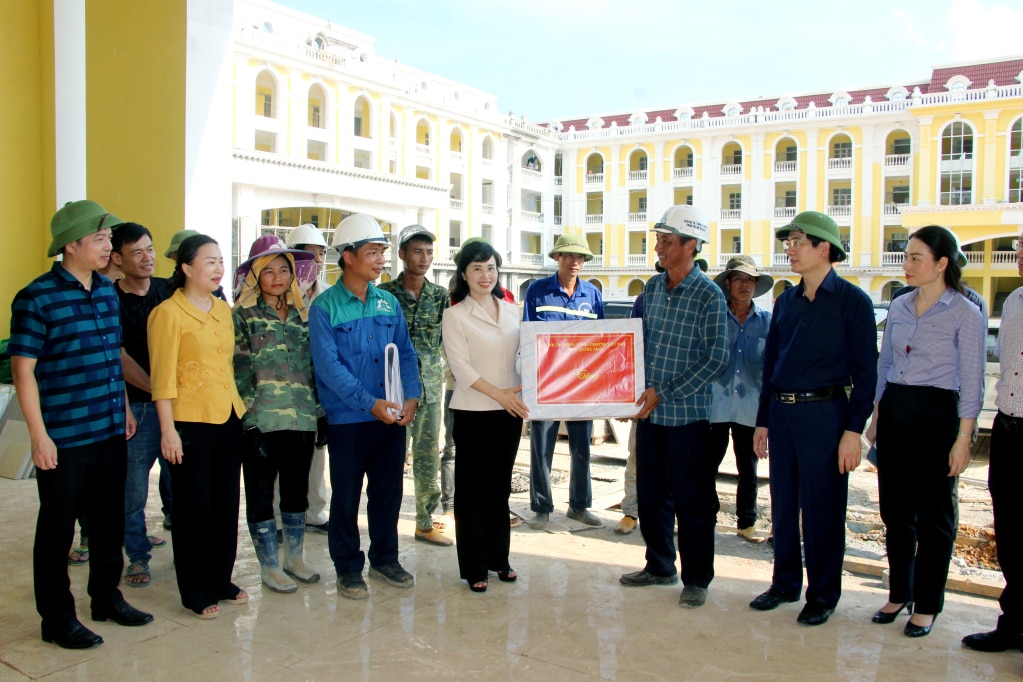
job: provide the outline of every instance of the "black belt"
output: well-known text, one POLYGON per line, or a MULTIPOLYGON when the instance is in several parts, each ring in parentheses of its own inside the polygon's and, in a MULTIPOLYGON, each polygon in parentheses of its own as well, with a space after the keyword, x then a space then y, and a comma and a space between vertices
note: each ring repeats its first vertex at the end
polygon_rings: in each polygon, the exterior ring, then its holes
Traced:
POLYGON ((785 404, 794 404, 800 402, 811 402, 829 400, 840 398, 844 398, 846 394, 844 387, 834 387, 830 388, 812 391, 790 393, 780 392, 776 391, 774 395, 777 400, 785 404))
POLYGON ((1007 431, 1014 432, 1023 432, 1023 418, 1011 416, 1003 412, 999 411, 998 414, 1002 425, 1007 431))

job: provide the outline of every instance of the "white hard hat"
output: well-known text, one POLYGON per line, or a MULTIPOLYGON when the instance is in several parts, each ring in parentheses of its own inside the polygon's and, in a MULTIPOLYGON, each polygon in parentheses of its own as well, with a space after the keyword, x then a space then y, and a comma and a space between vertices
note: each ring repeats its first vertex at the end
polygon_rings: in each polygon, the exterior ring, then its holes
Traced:
POLYGON ((390 244, 377 220, 367 214, 353 214, 339 223, 333 234, 331 246, 342 253, 346 247, 356 246, 364 242, 376 242, 390 244))
POLYGON ((290 248, 295 248, 301 245, 305 245, 310 244, 324 247, 328 246, 322 232, 315 226, 309 223, 305 223, 294 228, 287 234, 286 245, 290 248))
POLYGON ((709 243, 709 222, 705 214, 695 207, 688 205, 677 205, 669 208, 654 226, 652 231, 676 234, 685 237, 694 238, 703 243, 709 243))

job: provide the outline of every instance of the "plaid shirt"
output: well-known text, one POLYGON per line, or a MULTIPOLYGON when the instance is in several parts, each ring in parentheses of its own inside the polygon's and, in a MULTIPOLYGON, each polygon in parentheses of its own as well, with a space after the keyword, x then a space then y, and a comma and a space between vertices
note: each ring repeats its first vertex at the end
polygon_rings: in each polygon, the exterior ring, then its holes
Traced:
POLYGON ((120 355, 121 333, 118 299, 110 280, 98 273, 93 273, 90 292, 59 263, 54 263, 50 272, 40 276, 19 292, 12 303, 11 337, 8 348, 9 355, 36 359, 35 371, 43 420, 49 436, 58 448, 76 447, 96 443, 125 433, 125 389, 120 355))
POLYGON ((709 420, 711 411, 711 382, 726 368, 729 358, 725 300, 721 289, 695 266, 691 273, 672 290, 667 288, 667 273, 652 277, 646 284, 643 294, 643 318, 646 384, 655 389, 660 402, 650 416, 651 423, 666 426, 680 426, 703 420, 709 420))

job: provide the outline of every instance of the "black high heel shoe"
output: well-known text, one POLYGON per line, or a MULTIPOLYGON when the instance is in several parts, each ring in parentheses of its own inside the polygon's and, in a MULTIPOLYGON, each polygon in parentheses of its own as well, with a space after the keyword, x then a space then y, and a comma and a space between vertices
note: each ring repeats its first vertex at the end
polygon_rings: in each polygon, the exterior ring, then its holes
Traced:
POLYGON ((926 636, 930 633, 933 626, 936 622, 937 616, 939 614, 935 614, 930 625, 923 626, 914 624, 911 622, 907 623, 904 630, 904 634, 908 637, 913 637, 913 638, 926 636))
POLYGON ((896 612, 885 612, 881 610, 877 611, 872 618, 872 623, 883 624, 889 624, 895 621, 898 615, 905 609, 907 610, 907 615, 911 616, 913 613, 914 603, 911 601, 904 603, 896 612))

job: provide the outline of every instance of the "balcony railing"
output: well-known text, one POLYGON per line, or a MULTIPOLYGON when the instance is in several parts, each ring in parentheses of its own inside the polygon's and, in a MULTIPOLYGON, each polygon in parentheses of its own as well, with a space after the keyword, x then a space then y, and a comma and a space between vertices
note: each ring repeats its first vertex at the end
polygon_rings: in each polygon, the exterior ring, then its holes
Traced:
POLYGON ((447 246, 446 249, 446 258, 443 257, 444 251, 442 251, 442 259, 450 261, 455 261, 455 256, 461 248, 461 246, 447 246))
POLYGON ((720 220, 741 220, 741 209, 721 209, 720 214, 720 220))
POLYGON ((905 206, 909 204, 905 203, 885 203, 883 209, 883 214, 887 216, 894 216, 901 215, 902 209, 905 206))
POLYGON ((797 162, 793 160, 794 161, 776 161, 774 169, 775 173, 789 173, 797 171, 797 162))
MULTIPOLYGON (((983 265, 984 261, 984 252, 982 251, 972 252, 974 251, 968 251, 964 252, 965 257, 966 256, 968 264, 976 264, 983 265)), ((1014 252, 1010 252, 1011 255, 1014 255, 1014 252)))
MULTIPOLYGON (((997 251, 992 254, 992 265, 1017 265, 1017 256, 1015 251, 997 251)), ((966 255, 969 259, 969 254, 966 255)))
POLYGON ((772 256, 772 266, 786 266, 789 264, 789 260, 787 254, 783 253, 773 253, 772 256))
POLYGON ((492 168, 493 166, 493 159, 483 158, 482 161, 482 167, 488 169, 492 168))
POLYGON ((538 223, 543 222, 543 214, 539 212, 524 211, 520 211, 520 219, 524 222, 533 222, 538 223))
POLYGON ((591 173, 589 171, 585 177, 585 185, 602 185, 604 181, 604 176, 603 172, 597 173, 591 173))
POLYGON ((628 254, 626 257, 626 262, 627 266, 645 266, 647 263, 647 256, 644 254, 628 254))
POLYGON ((541 172, 531 169, 525 168, 521 168, 521 175, 524 180, 541 182, 543 177, 541 172))
POLYGON ((459 211, 463 210, 463 201, 459 199, 451 198, 450 201, 450 208, 453 210, 459 211))
POLYGON ((524 264, 537 265, 542 265, 544 261, 542 254, 526 253, 521 253, 519 257, 520 262, 524 264))
POLYGON ((485 203, 480 206, 482 206, 482 213, 486 215, 494 215, 494 205, 485 203))
POLYGON ((827 166, 828 169, 848 169, 852 168, 852 157, 841 157, 839 158, 829 158, 827 166))
POLYGON ((643 212, 630 212, 628 215, 628 223, 645 223, 647 220, 647 214, 644 210, 643 212))
POLYGON ((720 172, 722 176, 738 176, 742 174, 742 164, 723 164, 721 168, 720 172))
POLYGON ((432 150, 430 145, 416 143, 416 151, 417 155, 427 157, 432 156, 432 150))
POLYGON ((774 217, 780 219, 794 218, 796 214, 796 207, 774 207, 774 217))
POLYGON ((673 178, 680 179, 685 179, 692 178, 694 174, 694 170, 693 167, 678 167, 673 169, 673 178))
POLYGON ((603 267, 604 265, 605 259, 603 254, 595 254, 589 264, 595 267, 603 267))
POLYGON ((851 217, 852 205, 827 205, 827 214, 832 217, 851 217))
POLYGON ((643 181, 647 180, 648 174, 648 170, 630 170, 628 176, 628 181, 643 181))
POLYGON ((305 49, 305 54, 307 58, 315 59, 334 66, 341 67, 345 67, 345 59, 342 57, 327 51, 308 46, 305 49))
POLYGON ((885 156, 884 163, 885 168, 904 167, 910 164, 911 154, 890 154, 885 156))
POLYGON ((455 163, 458 164, 463 162, 463 156, 462 152, 456 151, 450 151, 450 160, 455 163))
POLYGON ((882 253, 882 266, 898 266, 902 265, 905 256, 904 252, 889 252, 887 251, 882 253))
POLYGON ((587 214, 585 217, 585 224, 591 225, 594 224, 603 224, 604 220, 602 214, 587 214))
POLYGON ((718 253, 718 266, 722 267, 726 266, 731 259, 736 257, 741 254, 735 253, 718 253))

